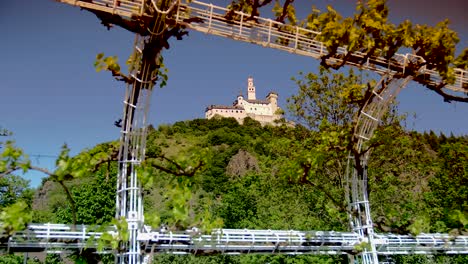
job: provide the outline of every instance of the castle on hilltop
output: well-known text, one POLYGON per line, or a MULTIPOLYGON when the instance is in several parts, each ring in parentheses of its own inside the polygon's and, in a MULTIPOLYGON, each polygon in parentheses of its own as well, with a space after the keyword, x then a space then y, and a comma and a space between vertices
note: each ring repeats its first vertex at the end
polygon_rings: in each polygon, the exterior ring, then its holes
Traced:
POLYGON ((210 119, 216 116, 225 117, 234 117, 239 123, 243 123, 244 118, 249 117, 259 122, 263 125, 270 124, 275 126, 275 120, 282 119, 281 110, 278 106, 278 94, 274 92, 268 93, 265 100, 257 100, 255 87, 253 83, 253 77, 248 77, 247 95, 247 99, 244 99, 242 93, 238 95, 232 106, 218 105, 212 105, 206 108, 205 113, 205 118, 210 119))

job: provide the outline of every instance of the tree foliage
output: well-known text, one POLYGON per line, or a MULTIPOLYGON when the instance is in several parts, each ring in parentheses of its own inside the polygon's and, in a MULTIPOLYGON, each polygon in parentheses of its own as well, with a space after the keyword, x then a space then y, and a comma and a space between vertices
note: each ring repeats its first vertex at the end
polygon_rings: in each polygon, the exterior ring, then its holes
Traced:
MULTIPOLYGON (((295 35, 295 29, 287 25, 300 26, 320 33, 315 39, 324 43, 329 53, 321 57, 321 65, 327 68, 339 69, 348 62, 364 65, 370 58, 378 65, 377 57, 382 57, 391 61, 396 53, 403 50, 410 50, 419 60, 406 60, 406 67, 404 75, 411 75, 415 76, 414 80, 443 96, 445 100, 468 101, 463 95, 455 96, 445 93, 442 89, 444 85, 455 83, 454 68, 467 69, 467 47, 457 57, 456 53, 456 44, 460 41, 457 33, 450 28, 448 19, 440 22, 434 26, 414 24, 408 19, 397 25, 390 22, 388 16, 390 11, 385 0, 378 0, 358 1, 355 14, 349 17, 344 17, 331 6, 327 6, 327 10, 321 11, 312 6, 312 11, 306 18, 301 20, 297 18, 293 1, 285 0, 282 4, 277 0, 273 8, 273 13, 277 21, 288 24, 280 28, 281 30, 295 35), (422 67, 436 71, 442 78, 442 82, 418 74, 417 71, 422 67), (346 53, 340 52, 338 48, 346 48, 346 53), (337 62, 330 58, 339 58, 337 62), (364 55, 356 56, 357 52, 364 55), (433 85, 433 81, 439 84, 433 85)), ((233 15, 235 11, 241 11, 254 16, 259 15, 260 1, 253 0, 249 1, 234 1, 227 7, 231 10, 226 15, 227 19, 239 20, 239 15, 233 15)), ((288 41, 283 38, 278 41, 288 41)), ((269 2, 263 0, 262 4, 269 2)))
POLYGON ((310 129, 318 130, 323 121, 327 122, 331 125, 344 125, 351 124, 359 107, 364 97, 364 91, 367 87, 362 78, 351 69, 347 75, 341 72, 337 73, 332 73, 321 66, 318 74, 311 73, 303 74, 298 78, 293 78, 298 87, 298 91, 288 99, 288 109, 293 117, 299 122, 310 129))
MULTIPOLYGON (((148 160, 168 170, 160 169, 149 162, 143 164, 141 176, 144 183, 145 220, 155 228, 166 226, 171 230, 185 230, 195 226, 208 233, 214 228, 247 228, 317 230, 347 230, 348 221, 343 196, 345 151, 330 147, 341 142, 330 141, 331 123, 325 129, 321 123, 315 131, 299 125, 293 128, 284 126, 264 127, 250 119, 242 126, 232 119, 206 120, 197 119, 189 121, 182 121, 150 130, 147 147, 148 160), (248 152, 257 162, 258 170, 253 169, 235 177, 230 176, 227 169, 231 161, 250 163, 248 159, 236 159, 236 154, 248 152), (192 174, 190 167, 195 168, 202 160, 204 164, 192 174), (157 158, 163 155, 168 159, 157 158)), ((410 233, 431 232, 449 232, 462 235, 466 230, 464 179, 466 172, 466 138, 413 132, 408 132, 394 123, 390 123, 375 134, 386 144, 376 147, 369 168, 372 212, 376 230, 380 232, 410 233)), ((66 182, 76 206, 77 223, 105 225, 113 220, 114 214, 116 167, 113 162, 102 162, 96 171, 66 182)), ((179 257, 162 255, 156 258, 162 263, 173 261, 196 263, 200 262, 253 263, 260 261, 286 261, 290 263, 335 263, 340 258, 307 256, 297 257, 275 256, 248 256, 179 257)), ((65 154, 60 160, 67 163, 75 159, 90 172, 98 160, 112 155, 113 144, 103 144, 67 159, 65 154), (99 158, 101 152, 108 153, 99 158)), ((54 222, 72 222, 70 203, 62 203, 52 211, 54 222)), ((119 241, 124 241, 125 231, 121 234, 111 233, 101 241, 102 246, 119 248, 119 241)), ((66 194, 50 188, 49 192, 57 192, 65 198, 66 194)), ((399 258, 399 263, 404 263, 405 258, 399 258)), ((56 199, 53 193, 47 199, 56 199)))
POLYGON ((116 149, 116 145, 108 144, 101 145, 102 149, 94 152, 85 151, 74 157, 73 158, 69 156, 69 151, 70 151, 66 145, 63 146, 58 158, 56 161, 56 168, 54 172, 52 172, 46 169, 31 165, 27 155, 24 154, 22 150, 14 146, 13 141, 7 141, 5 147, 0 155, 0 176, 4 176, 18 170, 25 172, 29 170, 35 170, 44 173, 53 181, 58 183, 63 189, 70 204, 72 214, 73 224, 77 223, 75 201, 69 189, 66 184, 66 182, 88 176, 96 171, 101 164, 107 163, 114 159, 117 155, 116 149))
POLYGON ((29 187, 30 181, 26 180, 21 177, 11 174, 3 176, 0 180, 0 208, 2 208, 11 205, 16 202, 20 200, 24 201, 26 204, 31 205, 34 193, 34 190, 29 187))

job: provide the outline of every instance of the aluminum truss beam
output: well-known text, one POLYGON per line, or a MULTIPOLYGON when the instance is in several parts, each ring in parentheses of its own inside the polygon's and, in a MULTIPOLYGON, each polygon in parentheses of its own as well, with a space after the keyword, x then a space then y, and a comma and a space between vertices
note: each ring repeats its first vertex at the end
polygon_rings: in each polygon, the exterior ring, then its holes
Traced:
POLYGON ((389 105, 394 99, 400 91, 412 78, 411 76, 401 79, 396 79, 389 75, 384 75, 378 83, 373 88, 368 98, 357 117, 353 138, 353 152, 348 159, 348 165, 346 171, 346 198, 348 205, 348 210, 351 229, 360 235, 368 238, 369 242, 369 247, 364 250, 363 254, 356 258, 362 258, 362 263, 378 263, 377 253, 374 238, 373 222, 371 218, 367 184, 368 183, 367 172, 367 164, 370 152, 366 147, 366 143, 372 138, 373 134, 379 123, 382 116, 387 110, 389 105))
MULTIPOLYGON (((189 29, 209 34, 229 38, 240 41, 252 43, 262 46, 281 50, 318 59, 329 54, 327 48, 324 43, 316 40, 321 33, 296 26, 286 25, 270 19, 255 16, 256 22, 247 19, 251 16, 241 12, 235 12, 241 20, 235 21, 226 19, 225 14, 229 11, 226 8, 198 1, 193 1, 187 5, 179 5, 176 19, 179 23, 184 24, 183 20, 194 17, 202 19, 203 23, 193 23, 187 25, 189 29)), ((347 65, 354 66, 381 74, 390 74, 392 75, 403 74, 409 70, 408 65, 416 59, 422 60, 422 58, 409 53, 407 54, 395 54, 392 58, 388 59, 381 57, 371 57, 362 63, 360 62, 346 61, 347 65)), ((456 92, 468 92, 468 71, 456 68, 455 71, 456 79, 455 83, 446 85, 445 88, 456 92)), ((437 72, 429 69, 424 68, 419 72, 412 73, 423 76, 429 81, 427 83, 435 86, 443 81, 437 72)), ((345 47, 340 47, 336 56, 330 58, 330 62, 337 63, 343 62, 340 58, 348 53, 345 47)), ((366 53, 354 52, 352 57, 362 59, 366 57, 366 53)))
MULTIPOLYGON (((184 19, 195 18, 200 18, 204 22, 187 24, 188 28, 200 32, 264 46, 318 59, 329 53, 324 43, 315 39, 322 33, 300 27, 288 25, 267 18, 255 17, 257 22, 248 19, 250 15, 240 12, 234 12, 240 17, 239 21, 228 20, 224 17, 229 9, 199 1, 193 1, 188 4, 179 4, 175 18, 178 23, 185 24, 184 19)), ((145 11, 145 0, 58 0, 57 1, 71 5, 100 11, 121 16, 128 19, 140 16, 149 16, 145 11)), ((404 74, 408 69, 409 62, 418 56, 408 53, 406 54, 395 54, 392 58, 388 59, 381 57, 371 57, 362 63, 347 61, 346 64, 375 72, 381 74, 404 74)), ((468 92, 468 71, 457 68, 453 70, 456 78, 454 84, 448 84, 443 88, 456 92, 468 92)), ((434 70, 423 68, 420 74, 426 79, 428 84, 436 86, 442 82, 440 75, 434 70)), ((339 47, 337 56, 330 58, 330 62, 341 62, 340 57, 348 53, 345 47, 339 47)), ((354 52, 352 57, 364 59, 366 53, 354 52)))
POLYGON ((144 15, 144 0, 57 0, 55 1, 60 2, 74 6, 98 11, 114 15, 118 15, 128 19, 134 16, 139 16, 144 15))
MULTIPOLYGON (((133 83, 127 85, 123 110, 123 117, 118 160, 118 171, 116 201, 116 219, 124 218, 127 222, 130 239, 124 246, 128 252, 116 254, 116 263, 140 263, 141 256, 137 238, 140 229, 144 222, 143 211, 143 203, 140 185, 138 181, 137 168, 144 159, 146 143, 146 118, 149 107, 149 102, 153 88, 139 79, 149 74, 143 66, 139 63, 135 63, 129 73, 135 78, 133 83)), ((145 39, 136 34, 134 46, 133 56, 141 58, 141 54, 144 46, 145 39)))
MULTIPOLYGON (((260 253, 309 254, 324 254, 329 255, 357 253, 356 246, 369 241, 364 237, 354 232, 314 231, 276 230, 221 229, 215 230, 209 235, 203 235, 194 230, 188 230, 184 232, 156 232, 145 226, 144 231, 139 233, 137 241, 141 244, 142 251, 152 254, 164 253, 183 254, 203 254, 218 253, 231 254, 260 253)), ((82 225, 73 229, 71 225, 55 224, 31 224, 26 230, 18 232, 9 239, 7 247, 12 252, 33 252, 44 251, 57 253, 66 251, 97 248, 97 243, 103 232, 92 231, 93 227, 82 225)), ((468 236, 451 236, 447 234, 421 234, 417 236, 386 234, 374 234, 374 240, 378 255, 421 254, 468 254, 468 236)), ((116 227, 109 227, 105 232, 116 234, 116 227)), ((111 248, 105 248, 101 253, 112 253, 111 248)))
MULTIPOLYGON (((142 192, 141 185, 138 180, 138 169, 145 157, 147 129, 147 116, 150 106, 150 100, 154 84, 158 79, 158 75, 161 59, 161 51, 163 47, 159 45, 165 37, 159 33, 164 31, 166 24, 166 14, 155 14, 151 19, 151 25, 146 29, 149 33, 146 37, 136 34, 132 56, 132 62, 129 68, 129 75, 133 80, 127 86, 124 103, 123 116, 118 163, 119 161, 117 185, 116 206, 116 220, 124 219, 128 222, 129 242, 123 242, 121 246, 124 250, 120 251, 116 255, 116 263, 124 263, 135 264, 144 262, 138 237, 142 230, 144 223, 142 192)), ((168 5, 169 0, 162 0, 159 7, 166 10, 173 8, 168 5)), ((121 6, 124 1, 113 1, 115 8, 117 2, 121 6)))

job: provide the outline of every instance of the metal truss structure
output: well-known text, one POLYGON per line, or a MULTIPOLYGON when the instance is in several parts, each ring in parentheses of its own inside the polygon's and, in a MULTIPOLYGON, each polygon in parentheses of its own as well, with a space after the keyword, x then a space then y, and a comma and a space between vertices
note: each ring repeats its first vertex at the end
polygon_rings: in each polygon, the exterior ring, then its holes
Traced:
MULTIPOLYGON (((149 101, 151 97, 152 88, 150 83, 146 81, 151 77, 151 72, 148 72, 148 67, 144 67, 143 63, 134 63, 130 69, 130 73, 134 78, 134 82, 127 85, 124 104, 122 130, 121 131, 119 157, 119 167, 117 181, 116 210, 116 219, 124 218, 128 223, 128 227, 130 238, 130 242, 126 245, 127 253, 128 263, 140 263, 139 258, 141 257, 137 237, 143 223, 143 204, 141 190, 137 176, 137 168, 144 159, 146 142, 146 118, 149 107, 149 101)), ((137 35, 135 39, 133 56, 141 58, 145 39, 137 35)), ((118 263, 125 263, 123 254, 117 254, 118 263)))
MULTIPOLYGON (((302 254, 321 254, 334 255, 359 253, 358 246, 368 242, 366 238, 354 232, 313 231, 277 230, 220 229, 214 230, 211 234, 207 235, 200 234, 195 228, 184 232, 164 232, 151 230, 149 226, 143 226, 137 237, 137 241, 142 252, 149 254, 158 253, 189 254, 209 254, 216 253, 233 255, 251 253, 267 254, 278 253, 295 255, 302 254)), ((9 239, 8 247, 11 252, 38 251, 44 251, 58 253, 74 249, 92 249, 97 250, 97 242, 103 232, 93 231, 92 227, 82 225, 74 228, 70 225, 56 224, 30 224, 27 230, 18 232, 9 239)), ((374 240, 378 255, 419 254, 468 254, 468 236, 459 236, 455 237, 445 234, 421 234, 417 236, 386 234, 374 234, 374 240)), ((99 253, 104 254, 111 254, 112 250, 108 247, 103 247, 99 253)), ((109 227, 107 233, 116 234, 117 230, 109 227)))
MULTIPOLYGON (((330 56, 325 45, 316 39, 321 33, 298 27, 287 25, 261 17, 249 20, 250 15, 236 11, 237 20, 229 20, 224 17, 228 9, 198 1, 183 4, 176 0, 56 0, 64 3, 92 10, 99 13, 131 20, 137 18, 147 19, 152 21, 144 36, 136 35, 130 70, 132 82, 128 83, 125 97, 119 156, 119 168, 116 201, 116 219, 125 218, 128 223, 129 241, 120 246, 125 250, 116 254, 116 263, 145 263, 153 253, 204 254, 214 253, 233 254, 261 253, 308 254, 340 254, 357 255, 357 261, 364 263, 379 263, 378 255, 411 254, 468 254, 468 237, 443 234, 426 234, 415 236, 374 233, 368 198, 366 166, 369 153, 366 149, 366 145, 391 101, 411 79, 433 87, 438 86, 443 80, 436 71, 418 66, 423 58, 408 54, 395 54, 392 58, 368 57, 363 53, 355 52, 343 63, 375 72, 383 76, 359 114, 354 132, 354 150, 348 161, 346 198, 348 202, 351 232, 272 230, 241 230, 221 229, 213 231, 210 235, 200 235, 196 229, 183 232, 165 232, 155 231, 144 225, 141 187, 138 181, 138 167, 144 159, 146 142, 146 121, 151 93, 159 66, 160 47, 149 56, 145 53, 163 37, 159 33, 165 29, 167 16, 176 23, 192 30, 281 50, 318 59, 327 56, 328 63, 342 63, 347 51, 345 47, 340 47, 337 54, 330 56), (198 23, 187 23, 191 19, 198 23)), ((103 232, 90 231, 90 227, 82 226, 75 229, 68 225, 46 224, 32 224, 29 228, 10 237, 8 247, 10 251, 46 251, 59 252, 74 249, 97 248, 97 241, 103 232)), ((444 86, 444 90, 456 93, 468 92, 468 72, 460 69, 455 69, 455 82, 444 86)), ((112 253, 110 247, 98 253, 112 253)), ((114 235, 117 229, 105 230, 114 235)))
MULTIPOLYGON (((192 30, 218 36, 285 51, 304 56, 320 59, 330 53, 324 43, 315 39, 322 33, 297 26, 286 25, 268 18, 255 17, 256 21, 249 20, 250 15, 240 12, 235 12, 240 20, 229 20, 224 16, 229 10, 223 7, 205 3, 200 1, 193 0, 188 4, 181 3, 177 5, 177 11, 174 17, 178 23, 186 26, 192 30), (183 19, 198 18, 203 23, 186 23, 183 19)), ((423 59, 410 53, 404 54, 395 54, 392 58, 388 59, 381 57, 370 57, 364 61, 358 60, 366 58, 366 53, 354 52, 352 57, 355 60, 347 60, 345 64, 381 74, 400 75, 412 75, 414 79, 424 78, 424 83, 429 85, 438 86, 442 83, 442 79, 436 71, 425 67, 421 69, 417 68, 415 72, 412 68, 412 62, 423 59)), ((145 12, 146 8, 145 3, 151 1, 134 0, 56 0, 64 3, 121 16, 128 19, 135 17, 146 17, 150 15, 145 12)), ((455 80, 454 84, 447 84, 442 88, 456 92, 465 93, 468 89, 468 71, 456 68, 454 70, 455 80)), ((346 47, 340 47, 336 55, 328 59, 332 63, 342 63, 342 56, 348 54, 346 47)), ((162 2, 170 0, 152 0, 151 2, 162 2)))
POLYGON ((358 114, 353 136, 354 148, 351 154, 348 158, 348 163, 346 171, 346 198, 348 205, 348 211, 351 229, 363 237, 367 237, 369 242, 369 247, 364 249, 363 253, 357 257, 361 257, 363 263, 378 263, 376 244, 374 237, 373 223, 371 217, 369 199, 367 189, 367 162, 370 154, 370 150, 366 148, 366 144, 371 138, 381 118, 386 111, 389 105, 401 90, 412 79, 412 75, 401 80, 385 74, 372 90, 368 97, 366 102, 358 114))

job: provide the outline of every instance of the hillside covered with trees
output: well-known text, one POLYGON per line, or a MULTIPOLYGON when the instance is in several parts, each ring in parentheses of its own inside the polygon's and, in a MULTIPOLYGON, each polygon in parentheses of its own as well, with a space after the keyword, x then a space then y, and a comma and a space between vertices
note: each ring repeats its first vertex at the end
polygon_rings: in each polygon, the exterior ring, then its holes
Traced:
MULTIPOLYGON (((142 184, 145 207, 145 223, 155 229, 184 230, 196 227, 205 234, 216 228, 348 231, 349 227, 348 208, 345 197, 347 159, 353 145, 352 136, 356 116, 371 85, 362 84, 361 75, 352 71, 336 73, 321 68, 318 74, 301 74, 294 79, 299 91, 288 100, 288 111, 297 123, 294 127, 284 120, 273 126, 262 126, 255 120, 248 118, 241 125, 233 118, 194 119, 148 129, 145 161, 138 167, 138 176, 142 184)), ((401 234, 446 233, 454 235, 467 235, 468 224, 468 137, 409 131, 402 125, 404 117, 398 114, 397 105, 392 105, 366 147, 372 154, 367 168, 372 217, 376 232, 401 234)), ((70 157, 68 147, 64 145, 56 163, 56 170, 50 171, 33 166, 26 155, 10 141, 2 142, 0 194, 2 241, 31 222, 98 225, 119 224, 115 219, 115 197, 119 143, 115 141, 103 143, 70 157), (19 171, 38 170, 48 176, 37 190, 31 190, 26 181, 15 175, 19 171)), ((157 255, 158 263, 324 263, 348 262, 346 256, 289 256, 285 255, 203 256, 189 256, 157 255)), ((431 256, 393 256, 395 263, 467 263, 467 256, 431 256)), ((82 252, 74 255, 72 259, 93 263, 99 260, 100 256, 82 252)), ((21 256, 8 255, 0 258, 1 263, 22 263, 21 256)), ((46 263, 58 263, 58 258, 48 257, 46 263)), ((112 256, 102 258, 103 262, 112 261, 112 256)))
MULTIPOLYGON (((230 228, 318 230, 346 231, 349 226, 344 195, 344 171, 346 164, 342 151, 323 151, 322 140, 327 134, 319 130, 311 130, 299 125, 293 128, 285 126, 263 127, 255 121, 247 119, 242 126, 233 119, 196 119, 158 127, 149 131, 147 147, 147 158, 141 172, 144 189, 146 222, 156 228, 164 225, 173 230, 184 230, 193 226, 202 227, 205 232, 217 227, 230 228)), ((398 233, 447 232, 454 234, 466 234, 467 223, 468 169, 468 138, 407 131, 395 123, 381 128, 379 136, 386 143, 375 148, 369 167, 371 204, 376 231, 398 233)), ((115 213, 116 163, 102 163, 94 173, 80 178, 65 181, 76 206, 76 224, 102 224, 110 222, 115 213)), ((1 204, 3 208, 15 200, 24 200, 33 211, 31 222, 73 223, 72 207, 63 189, 53 178, 45 179, 32 200, 31 192, 17 176, 2 177, 1 204)), ((199 258, 187 257, 194 263, 311 263, 315 262, 332 263, 345 260, 337 257, 302 256, 298 257, 276 256, 216 256, 199 258)), ((430 260, 421 257, 397 257, 403 263, 412 263, 415 258, 422 263, 445 261, 449 263, 462 263, 467 257, 453 257, 443 256, 430 260)), ((104 150, 112 152, 114 143, 105 143, 85 152, 93 155, 104 150)), ((160 261, 185 263, 188 259, 172 256, 160 256, 160 261)))

